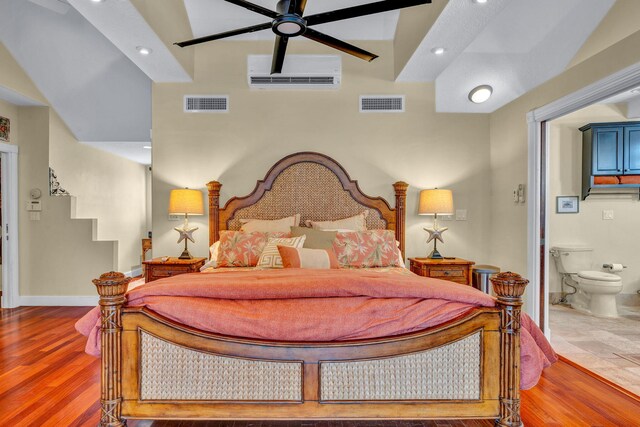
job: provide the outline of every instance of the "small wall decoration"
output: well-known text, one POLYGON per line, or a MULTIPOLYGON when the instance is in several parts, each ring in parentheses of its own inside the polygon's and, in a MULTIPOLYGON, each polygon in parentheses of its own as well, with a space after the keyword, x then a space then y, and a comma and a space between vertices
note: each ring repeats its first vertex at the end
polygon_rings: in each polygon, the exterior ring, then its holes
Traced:
POLYGON ((556 201, 556 213, 562 214, 569 213, 579 213, 579 196, 557 196, 556 201))
POLYGON ((10 126, 10 118, 0 117, 0 141, 2 141, 9 142, 10 126))
POLYGON ((58 181, 58 179, 53 169, 49 167, 49 194, 52 196, 70 196, 70 193, 65 190, 58 181))

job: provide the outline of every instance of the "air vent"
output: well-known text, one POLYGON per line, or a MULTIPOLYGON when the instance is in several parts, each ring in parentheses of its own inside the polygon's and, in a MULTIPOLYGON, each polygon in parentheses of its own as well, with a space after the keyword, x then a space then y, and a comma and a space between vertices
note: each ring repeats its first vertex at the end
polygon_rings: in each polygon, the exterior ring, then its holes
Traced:
POLYGON ((251 76, 251 85, 268 85, 272 86, 283 85, 298 85, 307 86, 311 85, 318 86, 331 86, 335 85, 335 78, 331 76, 322 76, 306 77, 296 76, 286 77, 276 76, 272 77, 262 76, 251 76))
POLYGON ((195 113, 225 112, 229 111, 229 102, 228 96, 220 95, 201 96, 197 95, 188 95, 184 97, 184 112, 195 113))
POLYGON ((371 112, 388 112, 399 113, 405 111, 404 102, 405 100, 403 95, 369 95, 360 97, 360 112, 364 113, 371 112))

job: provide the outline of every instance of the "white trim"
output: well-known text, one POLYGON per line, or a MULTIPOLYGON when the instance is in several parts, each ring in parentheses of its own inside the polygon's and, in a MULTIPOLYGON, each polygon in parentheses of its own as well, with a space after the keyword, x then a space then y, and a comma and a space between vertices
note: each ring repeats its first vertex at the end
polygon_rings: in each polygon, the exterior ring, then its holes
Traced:
POLYGON ((132 271, 124 272, 123 274, 128 277, 136 277, 142 275, 142 267, 140 266, 130 270, 132 271))
MULTIPOLYGON (((540 162, 541 136, 539 131, 541 122, 555 119, 593 104, 607 98, 629 90, 640 85, 640 62, 610 75, 571 94, 531 111, 527 114, 528 126, 528 138, 529 154, 528 159, 529 181, 529 203, 527 209, 528 222, 527 263, 528 273, 532 283, 527 292, 527 304, 525 308, 531 314, 535 321, 539 322, 540 304, 540 279, 539 275, 540 265, 539 249, 541 244, 539 235, 540 223, 539 209, 540 205, 540 185, 541 179, 540 162)), ((548 325, 549 299, 545 297, 545 305, 544 310, 546 322, 545 327, 545 333, 549 338, 550 332, 548 325)), ((545 283, 548 283, 548 251, 545 251, 545 283)), ((546 223, 545 235, 548 239, 549 205, 547 196, 546 223)), ((548 154, 548 137, 546 142, 548 154)))
POLYGON ((2 175, 1 180, 3 196, 2 201, 2 221, 0 225, 3 231, 2 238, 3 265, 2 270, 2 308, 14 308, 19 306, 19 260, 18 215, 18 147, 10 144, 0 143, 0 152, 2 152, 2 175))
POLYGON ((100 297, 96 294, 95 296, 19 296, 19 306, 97 306, 100 297))

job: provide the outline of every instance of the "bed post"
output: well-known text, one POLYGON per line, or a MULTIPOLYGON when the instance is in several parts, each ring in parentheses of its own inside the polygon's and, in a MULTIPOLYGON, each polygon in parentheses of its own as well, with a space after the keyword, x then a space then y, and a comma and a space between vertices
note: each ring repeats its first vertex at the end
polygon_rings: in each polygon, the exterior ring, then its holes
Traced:
POLYGON ((406 195, 409 184, 405 182, 400 181, 393 184, 395 191, 395 210, 396 230, 395 228, 396 239, 401 243, 399 248, 404 259, 405 255, 405 228, 406 206, 406 195))
POLYGON ((501 363, 500 386, 500 417, 496 422, 496 426, 507 427, 518 427, 523 425, 520 414, 520 337, 522 296, 529 281, 512 272, 504 272, 491 279, 494 291, 497 296, 497 304, 501 311, 501 363))
POLYGON ((220 191, 222 184, 217 181, 212 181, 207 184, 209 200, 209 247, 219 239, 219 201, 220 191))
POLYGON ((101 309, 101 408, 100 427, 116 427, 125 426, 126 422, 121 416, 122 393, 121 388, 121 334, 122 330, 121 309, 126 300, 125 295, 131 278, 125 277, 122 273, 110 272, 101 275, 99 279, 94 279, 93 282, 100 296, 99 304, 101 309))

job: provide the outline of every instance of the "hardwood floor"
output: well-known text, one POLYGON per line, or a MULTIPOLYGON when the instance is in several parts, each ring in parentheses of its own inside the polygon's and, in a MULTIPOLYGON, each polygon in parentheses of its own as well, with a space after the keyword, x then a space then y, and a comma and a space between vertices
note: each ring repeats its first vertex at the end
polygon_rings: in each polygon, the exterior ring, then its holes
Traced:
MULTIPOLYGON (((83 353, 85 338, 74 331, 73 326, 76 320, 89 310, 85 307, 27 307, 0 310, 0 427, 44 426, 96 426, 99 418, 99 360, 83 353)), ((522 416, 525 426, 640 426, 640 402, 618 391, 564 362, 559 362, 545 371, 539 383, 534 389, 522 393, 522 416)), ((190 422, 168 421, 129 421, 130 427, 340 427, 399 427, 492 426, 493 422, 488 420, 468 421, 406 421, 268 422, 208 421, 190 422)))

